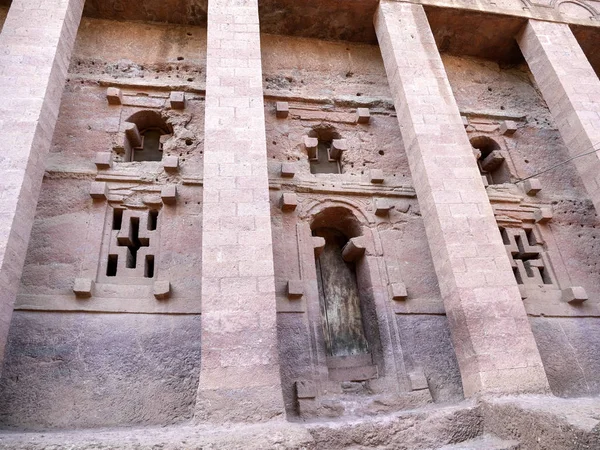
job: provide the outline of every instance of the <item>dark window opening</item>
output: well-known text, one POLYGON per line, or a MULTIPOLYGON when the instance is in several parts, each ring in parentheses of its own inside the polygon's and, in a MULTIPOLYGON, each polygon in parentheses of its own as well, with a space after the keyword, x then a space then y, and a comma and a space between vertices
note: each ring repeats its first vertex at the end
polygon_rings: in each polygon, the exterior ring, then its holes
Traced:
POLYGON ((148 227, 147 227, 149 231, 153 231, 157 229, 158 216, 159 212, 156 210, 151 210, 149 211, 148 220, 148 227))
POLYGON ((160 141, 161 136, 164 134, 160 129, 152 128, 153 129, 148 129, 140 133, 142 137, 142 148, 133 148, 133 154, 132 161, 162 161, 162 145, 160 141))
POLYGON ((123 209, 118 208, 114 208, 113 211, 113 218, 112 229, 115 230, 120 230, 122 226, 123 210, 123 209))
POLYGON ((321 142, 320 140, 317 149, 317 157, 310 159, 310 170, 312 174, 321 174, 323 173, 340 174, 340 164, 339 160, 331 159, 330 157, 330 153, 332 142, 321 142))
POLYGON ((117 274, 118 259, 118 255, 109 255, 108 257, 107 270, 106 275, 109 277, 115 277, 117 274))
POLYGON ((154 256, 152 255, 148 255, 146 256, 145 265, 145 269, 144 276, 147 278, 153 278, 154 276, 154 256))
POLYGON ((524 284, 519 271, 518 268, 514 267, 513 268, 513 273, 517 282, 517 284, 524 284))

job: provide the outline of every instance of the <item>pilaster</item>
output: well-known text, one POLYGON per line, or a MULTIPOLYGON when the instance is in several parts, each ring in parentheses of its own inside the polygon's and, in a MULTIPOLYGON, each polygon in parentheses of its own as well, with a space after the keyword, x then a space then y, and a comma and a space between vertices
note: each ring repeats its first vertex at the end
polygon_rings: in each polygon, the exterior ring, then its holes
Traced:
POLYGON ((448 319, 461 374, 465 395, 469 397, 479 394, 505 394, 548 391, 548 382, 511 267, 455 100, 448 79, 423 7, 419 5, 383 0, 375 16, 375 25, 406 151, 448 319))
POLYGON ((277 341, 275 292, 270 211, 258 11, 257 0, 209 0, 204 161, 204 186, 202 292, 202 359, 196 418, 200 421, 217 422, 262 421, 284 416, 284 410, 280 379, 277 341))
POLYGON ((571 157, 591 152, 591 154, 572 160, 596 209, 600 214, 600 159, 598 153, 592 152, 594 148, 600 149, 600 81, 567 24, 555 23, 534 20, 530 20, 519 37, 518 42, 538 86, 550 110, 571 157))
POLYGON ((0 361, 3 357, 14 304, 20 281, 45 168, 44 156, 49 152, 71 56, 85 0, 13 0, 0 37, 0 174, 0 361))

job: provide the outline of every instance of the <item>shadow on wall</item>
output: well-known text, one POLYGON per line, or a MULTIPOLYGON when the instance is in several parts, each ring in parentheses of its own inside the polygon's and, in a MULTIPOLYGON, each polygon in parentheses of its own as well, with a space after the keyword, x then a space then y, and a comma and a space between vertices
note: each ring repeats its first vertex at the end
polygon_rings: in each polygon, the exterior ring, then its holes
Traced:
POLYGON ((8 7, 6 7, 2 6, 2 3, 0 1, 0 32, 1 32, 8 12, 8 7))

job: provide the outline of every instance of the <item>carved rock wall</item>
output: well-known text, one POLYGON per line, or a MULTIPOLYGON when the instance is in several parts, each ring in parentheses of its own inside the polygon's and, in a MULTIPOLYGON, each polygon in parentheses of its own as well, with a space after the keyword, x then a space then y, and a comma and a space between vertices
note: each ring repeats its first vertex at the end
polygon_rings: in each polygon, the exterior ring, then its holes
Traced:
MULTIPOLYGON (((173 423, 191 418, 200 364, 201 214, 206 30, 200 27, 116 22, 85 18, 81 26, 51 152, 11 333, 0 389, 0 422, 6 426, 37 428, 173 423), (171 283, 170 298, 157 300, 149 284, 96 283, 97 292, 85 300, 74 295, 73 282, 100 260, 104 233, 113 205, 137 208, 160 205, 160 258, 156 278, 171 283), (133 113, 146 110, 157 111, 173 130, 164 144, 165 153, 179 158, 179 171, 169 173, 159 162, 123 163, 118 148, 123 139, 122 126, 133 113), (107 199, 91 201, 90 182, 107 182, 107 199), (174 110, 168 105, 171 91, 186 91, 185 110, 174 110), (106 97, 107 87, 121 88, 123 104, 109 107, 106 97), (161 198, 162 188, 174 185, 178 186, 176 204, 168 205, 161 198), (98 152, 112 154, 112 166, 98 171, 94 162, 98 152)), ((319 353, 319 315, 309 313, 317 285, 306 283, 303 300, 289 300, 287 282, 303 280, 302 270, 314 263, 314 254, 299 243, 299 227, 309 227, 312 212, 324 205, 343 205, 355 212, 371 242, 360 277, 378 280, 366 294, 373 308, 364 314, 376 324, 374 362, 383 380, 372 384, 373 391, 383 392, 392 383, 406 397, 384 398, 392 408, 430 401, 454 401, 462 398, 462 387, 428 247, 379 50, 375 45, 262 35, 267 143, 283 389, 288 414, 298 414, 296 380, 323 379, 327 367, 319 353), (341 174, 312 175, 303 138, 313 133, 346 139, 347 149, 341 156, 341 174), (294 211, 281 209, 282 194, 296 194, 294 211), (392 284, 403 283, 408 298, 393 300, 392 284), (370 109, 370 123, 355 123, 358 107, 370 109), (275 102, 288 102, 288 118, 277 118, 275 102), (393 207, 387 214, 375 215, 381 198, 393 207), (417 371, 426 378, 425 388, 413 389, 417 371), (293 178, 281 176, 283 163, 295 171, 293 178), (373 171, 382 171, 384 183, 372 183, 373 171)), ((572 165, 537 176, 543 188, 536 196, 527 196, 519 185, 510 184, 487 187, 500 224, 538 230, 557 283, 531 293, 524 300, 552 388, 557 395, 572 396, 600 393, 596 358, 600 345, 596 334, 600 281, 596 268, 598 219, 572 165), (560 301, 560 288, 582 285, 590 299, 575 307, 560 301), (534 213, 541 208, 552 207, 554 217, 545 224, 535 224, 534 213)), ((514 179, 530 176, 569 157, 526 67, 506 67, 480 59, 443 55, 445 66, 470 137, 487 136, 498 141, 514 179), (500 132, 501 123, 508 120, 518 125, 511 137, 500 132)), ((338 416, 340 404, 321 394, 338 416)), ((307 415, 327 415, 322 404, 307 415)))

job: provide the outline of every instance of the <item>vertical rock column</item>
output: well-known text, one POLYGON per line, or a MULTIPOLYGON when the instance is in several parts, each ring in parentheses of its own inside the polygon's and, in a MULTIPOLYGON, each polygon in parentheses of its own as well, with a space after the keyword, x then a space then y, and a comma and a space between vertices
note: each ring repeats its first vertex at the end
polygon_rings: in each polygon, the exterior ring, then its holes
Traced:
MULTIPOLYGON (((530 20, 519 37, 518 42, 552 115, 571 156, 575 156, 595 149, 600 149, 600 81, 567 24, 562 24, 530 20)), ((597 212, 600 213, 600 164, 599 153, 590 154, 573 160, 597 212)))
POLYGON ((412 175, 421 210, 460 369, 465 395, 547 392, 548 384, 541 360, 509 261, 451 89, 423 7, 419 5, 383 0, 375 16, 375 25, 412 175))
POLYGON ((264 112, 258 11, 257 0, 209 0, 204 168, 202 308, 202 358, 196 417, 201 422, 263 421, 283 416, 284 412, 277 347, 275 293, 264 112))
POLYGON ((57 118, 72 51, 82 13, 84 0, 13 0, 0 37, 0 310, 0 362, 3 357, 14 304, 19 285, 45 168, 44 157, 49 150, 57 118))

